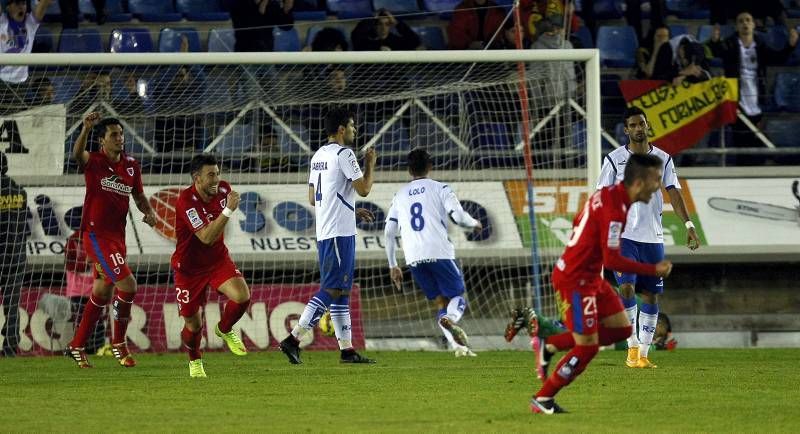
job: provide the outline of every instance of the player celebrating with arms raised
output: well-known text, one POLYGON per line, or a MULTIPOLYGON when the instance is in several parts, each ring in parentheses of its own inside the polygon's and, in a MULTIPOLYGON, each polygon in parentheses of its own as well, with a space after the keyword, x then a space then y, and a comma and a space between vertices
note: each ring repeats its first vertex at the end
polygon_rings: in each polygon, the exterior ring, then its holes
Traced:
POLYGON ((414 149, 408 155, 408 171, 414 180, 400 188, 395 196, 388 214, 385 228, 386 252, 390 268, 391 279, 399 290, 403 276, 395 256, 395 239, 399 227, 403 242, 403 251, 414 280, 423 291, 428 299, 434 301, 438 309, 437 323, 457 356, 476 356, 468 347, 466 333, 457 324, 466 309, 467 303, 463 296, 465 289, 463 277, 455 261, 454 248, 448 237, 446 219, 479 233, 482 229, 482 224, 464 211, 457 197, 448 185, 426 178, 432 166, 430 154, 425 149, 414 149))
POLYGON ((373 184, 373 173, 377 156, 373 147, 367 150, 363 174, 352 148, 356 133, 352 114, 342 108, 333 108, 328 113, 325 120, 329 141, 317 151, 311 159, 308 195, 308 202, 315 207, 317 247, 321 278, 321 288, 308 302, 296 325, 287 338, 280 342, 280 348, 292 364, 301 364, 299 342, 318 322, 329 307, 340 351, 340 362, 345 363, 376 363, 372 360, 362 356, 353 349, 349 298, 355 265, 355 249, 356 217, 369 221, 373 219, 372 213, 365 209, 354 207, 354 197, 356 192, 363 197, 368 196, 373 184))
POLYGON ((611 269, 646 275, 668 276, 672 268, 671 261, 662 261, 656 264, 641 263, 623 257, 620 253, 621 235, 625 227, 626 217, 632 204, 639 201, 648 202, 660 185, 663 163, 659 158, 651 155, 632 154, 628 159, 623 182, 597 191, 588 200, 573 222, 573 230, 564 252, 553 270, 552 279, 560 312, 566 326, 571 331, 548 337, 538 350, 537 370, 546 381, 531 401, 531 410, 536 413, 549 414, 564 412, 554 401, 555 395, 583 372, 599 350, 599 345, 607 345, 629 337, 632 329, 617 294, 601 275, 603 266, 611 269), (555 351, 571 349, 560 361, 550 376, 546 378, 546 367, 555 351))
MULTIPOLYGON (((654 155, 662 159, 664 163, 661 183, 668 193, 675 212, 684 223, 688 231, 687 245, 691 250, 698 249, 700 241, 686 209, 673 160, 666 152, 649 144, 647 134, 649 127, 644 111, 636 107, 630 107, 626 112, 623 119, 626 133, 630 140, 630 144, 610 152, 604 160, 597 188, 602 188, 623 180, 623 166, 632 154, 647 154, 654 155)), ((648 358, 648 352, 655 332, 658 316, 658 295, 664 291, 664 278, 625 273, 612 268, 617 281, 620 286, 620 294, 625 311, 634 331, 628 339, 627 366, 633 368, 655 368, 648 358), (642 304, 638 316, 639 329, 637 338, 637 315, 636 290, 642 294, 642 304)), ((633 203, 622 237, 621 254, 629 259, 649 263, 656 263, 664 259, 664 242, 662 222, 663 198, 660 188, 649 203, 633 203)))
POLYGON ((176 227, 177 245, 171 261, 175 274, 176 297, 178 302, 180 314, 184 319, 185 325, 180 335, 189 355, 190 377, 206 377, 200 351, 202 323, 201 305, 205 304, 207 289, 210 286, 228 297, 221 319, 215 328, 215 334, 224 340, 232 353, 242 356, 247 354, 246 348, 232 327, 243 315, 250 303, 250 292, 247 284, 231 258, 224 242, 224 230, 231 216, 238 207, 240 196, 227 182, 220 180, 220 172, 216 158, 209 154, 201 154, 194 157, 190 163, 193 185, 180 193, 176 209, 176 227))
POLYGON ((74 145, 73 157, 84 172, 86 191, 82 214, 81 231, 83 244, 91 260, 95 265, 93 290, 77 330, 66 352, 81 368, 91 368, 84 349, 88 336, 94 331, 96 323, 112 294, 112 288, 117 288, 113 303, 112 352, 123 367, 132 367, 137 364, 127 349, 126 332, 137 287, 126 259, 125 231, 129 207, 129 196, 133 196, 136 206, 144 215, 143 221, 152 227, 157 220, 143 192, 140 166, 135 159, 124 153, 124 138, 122 124, 114 118, 100 119, 99 113, 94 112, 87 115, 83 122, 82 130, 74 145), (87 152, 86 148, 89 132, 95 125, 101 148, 98 152, 87 152))

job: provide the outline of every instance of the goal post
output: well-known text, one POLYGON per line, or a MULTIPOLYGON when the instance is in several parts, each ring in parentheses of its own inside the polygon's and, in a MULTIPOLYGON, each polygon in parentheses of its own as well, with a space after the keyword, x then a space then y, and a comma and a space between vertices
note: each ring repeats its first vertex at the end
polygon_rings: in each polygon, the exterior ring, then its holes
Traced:
MULTIPOLYGON (((174 247, 174 205, 177 192, 191 183, 186 164, 193 154, 210 151, 220 159, 223 176, 243 195, 240 210, 228 224, 225 241, 253 291, 253 305, 237 327, 253 349, 266 349, 285 336, 319 282, 312 210, 306 202, 308 160, 325 139, 323 118, 328 106, 343 103, 355 112, 359 150, 374 146, 380 156, 372 193, 355 204, 372 210, 380 221, 358 226, 353 324, 360 343, 372 348, 438 348, 441 334, 435 324, 435 310, 406 272, 402 290, 392 288, 383 246, 383 222, 394 192, 409 179, 403 160, 410 148, 423 145, 434 155, 433 178, 451 185, 467 211, 486 224, 483 233, 475 235, 450 224, 449 233, 464 275, 469 306, 462 323, 477 349, 508 348, 501 338, 510 308, 534 304, 532 287, 541 284, 540 314, 557 317, 549 275, 569 233, 572 214, 593 189, 600 170, 600 75, 598 50, 565 50, 249 53, 25 54, 3 56, 3 65, 28 65, 31 75, 18 98, 23 110, 0 107, 0 121, 8 127, 0 135, 0 152, 17 142, 29 152, 9 152, 9 175, 28 190, 27 278, 19 302, 20 352, 43 353, 61 350, 69 340, 72 327, 64 265, 65 240, 77 230, 84 191, 83 178, 67 158, 83 116, 91 110, 120 119, 125 130, 126 151, 141 161, 146 195, 160 218, 155 230, 145 226, 132 201, 127 230, 128 261, 140 285, 128 338, 139 350, 179 350, 180 319, 177 315, 169 259, 174 247), (533 158, 530 168, 521 158, 527 145, 533 158), (527 104, 520 104, 520 85, 529 91, 527 104), (520 110, 529 110, 527 127, 522 129, 520 110), (529 192, 535 190, 533 210, 527 205, 529 192), (525 171, 531 170, 535 185, 527 184, 525 171)), ((213 290, 205 314, 205 331, 212 330, 221 308, 213 290)), ((330 339, 315 333, 310 348, 335 348, 330 339)), ((222 341, 206 332, 204 343, 208 349, 222 348, 222 341)))

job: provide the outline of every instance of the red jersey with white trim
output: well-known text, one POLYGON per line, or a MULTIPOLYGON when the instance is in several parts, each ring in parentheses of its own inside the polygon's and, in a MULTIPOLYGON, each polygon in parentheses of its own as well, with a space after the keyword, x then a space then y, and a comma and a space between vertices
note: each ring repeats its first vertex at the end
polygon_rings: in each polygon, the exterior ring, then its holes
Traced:
POLYGON ((143 189, 140 166, 133 157, 122 154, 120 160, 116 163, 110 160, 104 152, 89 152, 89 158, 84 167, 84 174, 86 190, 82 214, 81 231, 88 232, 93 232, 98 236, 125 244, 125 235, 131 192, 143 193, 143 189))
POLYGON ((177 203, 176 212, 176 231, 177 243, 176 250, 171 259, 173 269, 185 273, 205 272, 213 268, 225 258, 229 256, 228 250, 224 243, 224 233, 211 245, 204 244, 194 233, 206 227, 221 214, 227 203, 227 196, 231 190, 231 186, 225 181, 221 181, 218 186, 217 194, 211 198, 209 202, 204 202, 198 194, 194 184, 180 193, 177 203))
POLYGON ((649 275, 655 275, 655 265, 641 263, 622 257, 620 253, 621 239, 630 205, 630 199, 623 184, 619 183, 612 186, 603 188, 595 192, 587 201, 583 209, 574 219, 573 230, 564 252, 556 264, 554 274, 563 273, 565 278, 571 281, 584 280, 590 281, 602 279, 601 272, 603 266, 617 271, 649 275))

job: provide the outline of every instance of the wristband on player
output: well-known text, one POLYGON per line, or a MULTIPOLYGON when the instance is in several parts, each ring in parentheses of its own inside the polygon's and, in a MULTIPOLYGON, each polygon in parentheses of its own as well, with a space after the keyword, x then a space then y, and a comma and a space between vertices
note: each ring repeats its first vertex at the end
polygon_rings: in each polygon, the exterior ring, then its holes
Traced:
POLYGON ((695 229, 695 226, 691 220, 685 222, 685 226, 687 230, 691 229, 695 229))
POLYGON ((230 218, 234 211, 226 207, 225 207, 222 212, 221 214, 229 218, 230 218))

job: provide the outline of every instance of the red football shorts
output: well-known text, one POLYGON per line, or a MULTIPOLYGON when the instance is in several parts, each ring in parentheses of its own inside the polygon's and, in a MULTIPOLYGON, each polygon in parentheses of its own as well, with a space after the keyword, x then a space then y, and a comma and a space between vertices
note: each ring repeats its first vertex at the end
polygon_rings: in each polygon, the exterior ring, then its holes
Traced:
POLYGON ((576 281, 564 278, 559 272, 553 272, 553 279, 559 311, 566 327, 572 332, 586 335, 590 335, 598 332, 598 324, 599 320, 625 310, 617 293, 608 282, 599 277, 593 281, 581 280, 576 281))
POLYGON ((243 276, 230 258, 226 258, 214 268, 206 272, 196 273, 183 273, 179 271, 175 271, 175 283, 176 297, 179 307, 179 312, 182 317, 189 317, 197 313, 200 307, 205 305, 207 297, 207 289, 210 287, 216 290, 223 284, 230 279, 243 276))
POLYGON ((82 232, 82 237, 83 245, 91 261, 94 265, 94 279, 102 278, 106 284, 114 284, 132 274, 126 262, 126 247, 124 241, 111 240, 111 239, 98 237, 94 232, 82 232))

